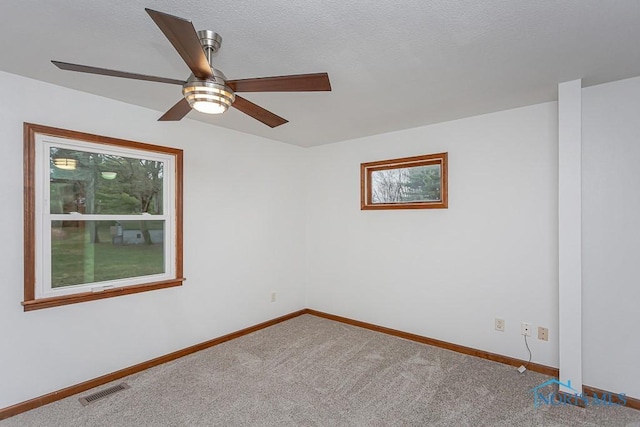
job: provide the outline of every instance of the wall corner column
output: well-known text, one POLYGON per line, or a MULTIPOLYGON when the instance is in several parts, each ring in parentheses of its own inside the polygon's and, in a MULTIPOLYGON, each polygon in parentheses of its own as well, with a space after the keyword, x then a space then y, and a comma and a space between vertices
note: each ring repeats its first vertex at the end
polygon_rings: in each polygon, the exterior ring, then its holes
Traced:
POLYGON ((558 188, 559 252, 559 381, 567 386, 560 386, 560 391, 569 394, 582 393, 582 310, 581 201, 582 107, 581 93, 582 87, 581 79, 558 84, 559 162, 558 188))

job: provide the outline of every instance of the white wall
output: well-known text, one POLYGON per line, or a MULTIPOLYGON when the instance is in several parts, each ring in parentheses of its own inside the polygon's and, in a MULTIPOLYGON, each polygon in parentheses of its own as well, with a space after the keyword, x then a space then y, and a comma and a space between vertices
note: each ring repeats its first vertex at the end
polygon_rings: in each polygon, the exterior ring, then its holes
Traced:
POLYGON ((636 328, 640 323, 640 281, 639 277, 640 239, 640 77, 583 89, 583 170, 582 174, 583 226, 583 350, 584 384, 640 398, 640 342, 636 328))
POLYGON ((304 182, 296 178, 304 172, 304 149, 188 120, 177 123, 158 123, 157 112, 0 72, 0 127, 3 166, 0 170, 0 212, 2 236, 0 240, 0 270, 2 274, 0 298, 0 408, 42 395, 300 309, 304 306, 304 196, 304 182), (180 287, 24 313, 20 304, 23 299, 22 166, 22 125, 24 121, 185 149, 184 202, 184 271, 188 281, 180 287), (278 291, 278 302, 270 303, 271 290, 278 291))
POLYGON ((315 309, 517 358, 528 358, 519 323, 525 321, 549 328, 550 340, 546 342, 530 339, 534 362, 558 367, 558 282, 557 211, 558 207, 557 102, 533 106, 313 148, 311 159, 308 204, 308 306, 315 309), (359 163, 444 151, 449 152, 449 208, 441 210, 405 210, 361 211, 359 205, 359 163), (494 331, 494 317, 506 319, 506 333, 494 331))

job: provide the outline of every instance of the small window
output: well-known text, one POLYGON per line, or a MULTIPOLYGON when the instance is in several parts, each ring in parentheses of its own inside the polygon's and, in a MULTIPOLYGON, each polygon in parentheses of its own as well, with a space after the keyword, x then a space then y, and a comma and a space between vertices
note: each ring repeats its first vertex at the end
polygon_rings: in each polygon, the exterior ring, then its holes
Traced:
POLYGON ((415 209, 448 208, 447 179, 447 152, 427 155, 372 162, 361 164, 361 210, 388 209, 415 209))
POLYGON ((182 150, 168 148, 25 123, 25 299, 22 303, 26 311, 182 285, 182 150))

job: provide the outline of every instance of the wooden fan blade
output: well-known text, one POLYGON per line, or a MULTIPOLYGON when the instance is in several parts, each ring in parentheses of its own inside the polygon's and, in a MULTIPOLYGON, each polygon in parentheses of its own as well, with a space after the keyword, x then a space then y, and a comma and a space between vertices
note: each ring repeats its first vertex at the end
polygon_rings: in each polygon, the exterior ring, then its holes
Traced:
POLYGON ((74 64, 52 60, 51 62, 60 69, 64 70, 95 74, 116 77, 163 83, 182 85, 186 82, 180 80, 160 77, 138 74, 89 66, 74 64))
POLYGON ((191 111, 191 107, 185 98, 183 98, 170 109, 162 116, 157 121, 179 121, 191 111))
POLYGON ((145 8, 147 12, 174 47, 195 76, 201 79, 206 79, 212 77, 212 72, 192 22, 175 16, 145 8))
POLYGON ((328 73, 316 73, 314 74, 306 74, 246 79, 234 80, 227 80, 226 83, 234 92, 281 92, 304 91, 331 91, 328 73))
POLYGON ((246 99, 236 95, 235 100, 232 106, 244 113, 250 116, 272 128, 279 126, 288 122, 288 120, 278 116, 271 112, 251 102, 246 99))

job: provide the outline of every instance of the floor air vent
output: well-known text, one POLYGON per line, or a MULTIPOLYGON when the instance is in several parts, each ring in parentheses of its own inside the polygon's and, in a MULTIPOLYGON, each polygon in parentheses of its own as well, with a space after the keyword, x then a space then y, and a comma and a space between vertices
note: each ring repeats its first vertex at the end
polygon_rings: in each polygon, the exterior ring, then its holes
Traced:
POLYGON ((102 399, 120 391, 131 388, 128 384, 124 383, 120 383, 120 384, 113 386, 103 390, 81 398, 79 400, 82 405, 85 406, 98 400, 102 399))

